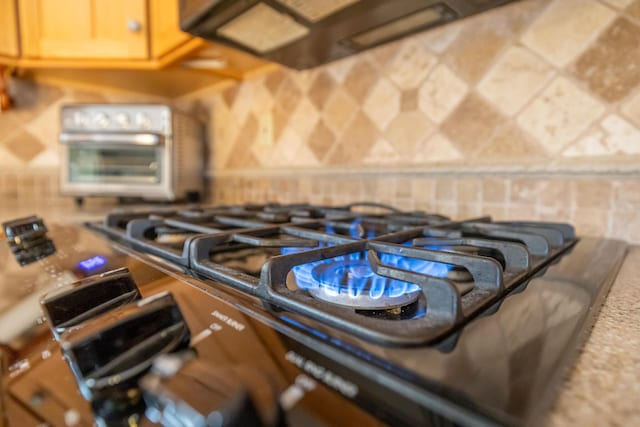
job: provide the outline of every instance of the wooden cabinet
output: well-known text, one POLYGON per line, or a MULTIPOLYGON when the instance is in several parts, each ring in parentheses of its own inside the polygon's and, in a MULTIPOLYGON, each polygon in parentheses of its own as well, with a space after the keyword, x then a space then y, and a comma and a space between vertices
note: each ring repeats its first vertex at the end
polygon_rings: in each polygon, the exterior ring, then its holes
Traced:
POLYGON ((104 59, 148 59, 148 31, 146 0, 20 0, 19 14, 22 39, 22 55, 27 58, 104 59))
POLYGON ((16 10, 16 0, 0 0, 0 56, 6 56, 15 57, 19 55, 17 17, 16 10))

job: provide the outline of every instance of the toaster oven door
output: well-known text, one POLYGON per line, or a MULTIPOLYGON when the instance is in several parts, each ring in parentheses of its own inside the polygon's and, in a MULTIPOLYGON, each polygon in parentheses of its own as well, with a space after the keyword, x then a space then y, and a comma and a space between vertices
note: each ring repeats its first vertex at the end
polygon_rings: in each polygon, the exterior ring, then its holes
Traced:
POLYGON ((77 194, 107 194, 141 196, 163 190, 170 178, 166 169, 166 149, 162 135, 147 133, 94 133, 64 133, 59 136, 64 148, 63 190, 77 194))

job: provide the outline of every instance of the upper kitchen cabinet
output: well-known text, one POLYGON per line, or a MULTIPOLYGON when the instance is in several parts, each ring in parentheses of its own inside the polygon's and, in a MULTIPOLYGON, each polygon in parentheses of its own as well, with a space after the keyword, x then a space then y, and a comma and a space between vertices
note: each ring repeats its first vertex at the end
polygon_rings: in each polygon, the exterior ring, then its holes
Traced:
POLYGON ((0 55, 12 57, 18 56, 19 52, 16 6, 15 0, 0 0, 0 55))
POLYGON ((19 16, 22 39, 22 53, 24 57, 32 59, 40 58, 53 59, 148 59, 148 26, 145 0, 20 0, 19 16))

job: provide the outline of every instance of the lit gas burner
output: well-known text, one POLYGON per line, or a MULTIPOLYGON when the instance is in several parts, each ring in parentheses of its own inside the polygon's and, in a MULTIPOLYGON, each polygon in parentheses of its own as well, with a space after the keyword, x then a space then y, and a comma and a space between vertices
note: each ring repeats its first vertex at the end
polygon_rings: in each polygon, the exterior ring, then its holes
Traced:
MULTIPOLYGON (((350 307, 360 310, 387 310, 405 306, 417 301, 421 293, 420 287, 416 284, 380 276, 374 272, 365 252, 359 252, 348 255, 306 264, 294 267, 292 271, 298 288, 305 289, 315 298, 332 304, 350 307)), ((451 265, 387 254, 381 254, 380 259, 383 264, 400 269, 438 277, 447 277, 451 269, 451 265)))

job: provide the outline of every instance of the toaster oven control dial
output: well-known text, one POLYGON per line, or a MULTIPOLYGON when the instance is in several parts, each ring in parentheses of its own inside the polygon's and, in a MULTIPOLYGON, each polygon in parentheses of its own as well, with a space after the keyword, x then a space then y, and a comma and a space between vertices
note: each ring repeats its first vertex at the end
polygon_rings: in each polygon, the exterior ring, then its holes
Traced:
POLYGON ((105 113, 101 112, 97 113, 96 113, 93 119, 94 124, 98 127, 102 129, 106 129, 109 125, 110 124, 110 120, 109 116, 105 113))
POLYGON ((151 127, 151 119, 147 114, 140 112, 135 115, 135 123, 137 128, 144 130, 150 129, 151 127))
POLYGON ((140 299, 140 293, 134 281, 127 268, 122 268, 89 277, 58 289, 45 295, 41 301, 41 305, 55 338, 59 339, 61 334, 66 330, 72 327, 108 311, 140 299))
POLYGON ((148 370, 157 356, 187 348, 190 340, 190 333, 185 320, 172 294, 165 292, 126 305, 93 318, 66 331, 61 338, 62 351, 75 377, 82 395, 90 402, 95 416, 103 420, 106 425, 118 425, 124 420, 138 416, 144 409, 142 395, 138 387, 138 381, 148 370))
POLYGON ((129 116, 125 113, 120 113, 115 116, 115 121, 120 128, 125 130, 130 128, 131 126, 131 121, 129 116))

